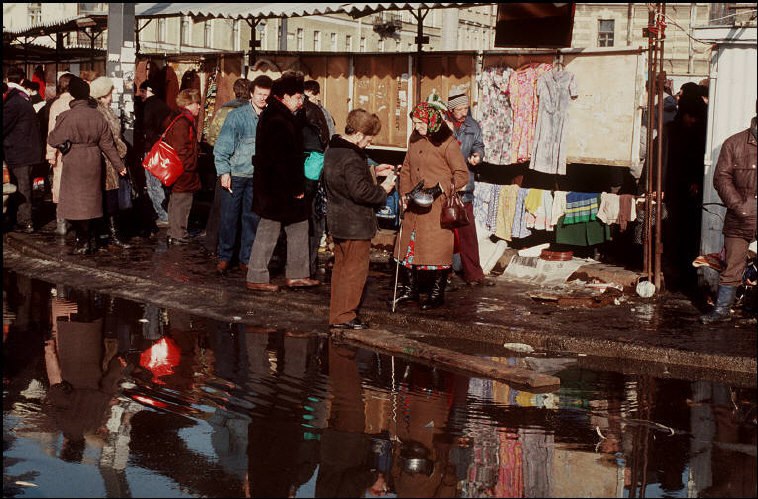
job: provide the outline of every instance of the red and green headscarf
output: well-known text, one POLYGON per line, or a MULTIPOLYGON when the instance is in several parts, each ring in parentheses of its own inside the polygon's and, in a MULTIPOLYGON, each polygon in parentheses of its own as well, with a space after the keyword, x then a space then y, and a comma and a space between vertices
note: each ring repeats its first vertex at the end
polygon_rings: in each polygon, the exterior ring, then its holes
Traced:
POLYGON ((415 107, 411 113, 411 117, 421 120, 428 125, 428 132, 433 133, 439 130, 443 121, 442 117, 439 111, 427 102, 422 102, 415 107))

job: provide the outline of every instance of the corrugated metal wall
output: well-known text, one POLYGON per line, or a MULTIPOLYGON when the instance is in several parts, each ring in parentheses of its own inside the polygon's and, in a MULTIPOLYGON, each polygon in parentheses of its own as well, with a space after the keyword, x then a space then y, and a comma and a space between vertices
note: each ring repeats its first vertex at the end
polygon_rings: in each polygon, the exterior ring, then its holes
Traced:
MULTIPOLYGON (((712 55, 709 94, 708 134, 706 148, 703 202, 704 206, 701 237, 701 254, 720 252, 723 245, 722 227, 725 208, 707 203, 722 203, 713 186, 713 174, 723 141, 730 136, 748 127, 751 119, 756 113, 755 105, 758 92, 758 48, 754 45, 743 45, 723 43, 714 48, 712 55)), ((706 272, 703 276, 711 286, 717 284, 718 276, 715 272, 706 272)))

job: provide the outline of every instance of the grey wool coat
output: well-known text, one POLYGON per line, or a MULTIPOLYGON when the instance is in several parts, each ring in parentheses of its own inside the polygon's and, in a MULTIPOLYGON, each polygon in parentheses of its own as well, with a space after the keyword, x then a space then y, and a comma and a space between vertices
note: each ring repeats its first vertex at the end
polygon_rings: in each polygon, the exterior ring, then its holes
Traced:
POLYGON ((70 105, 71 109, 60 114, 57 119, 55 128, 48 135, 48 145, 55 146, 61 144, 68 139, 72 144, 71 148, 63 157, 64 168, 62 176, 58 210, 61 217, 68 220, 85 220, 101 217, 103 213, 102 191, 103 193, 101 151, 110 162, 112 168, 118 171, 124 170, 124 166, 114 143, 112 132, 107 121, 95 106, 90 105, 89 100, 73 100, 70 105))

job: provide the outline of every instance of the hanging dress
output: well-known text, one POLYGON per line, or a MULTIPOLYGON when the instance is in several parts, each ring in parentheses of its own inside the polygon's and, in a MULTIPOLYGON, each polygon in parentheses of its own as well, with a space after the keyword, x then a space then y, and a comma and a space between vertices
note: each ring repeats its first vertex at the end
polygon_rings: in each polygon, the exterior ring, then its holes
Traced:
POLYGON ((567 117, 569 104, 572 99, 578 97, 574 74, 556 67, 539 77, 537 85, 537 94, 539 98, 539 109, 537 117, 532 156, 529 168, 547 174, 566 175, 566 153, 567 117))

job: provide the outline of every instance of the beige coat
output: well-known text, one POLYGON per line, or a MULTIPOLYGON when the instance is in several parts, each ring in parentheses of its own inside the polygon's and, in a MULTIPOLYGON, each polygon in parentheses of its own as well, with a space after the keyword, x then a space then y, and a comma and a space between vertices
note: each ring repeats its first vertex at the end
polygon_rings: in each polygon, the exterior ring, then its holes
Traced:
MULTIPOLYGON (((59 151, 47 144, 46 149, 46 159, 53 167, 53 184, 52 188, 53 202, 57 204, 59 201, 60 183, 62 170, 62 157, 59 151)), ((60 95, 50 106, 48 129, 48 135, 52 132, 56 124, 56 119, 61 113, 70 109, 69 105, 73 98, 70 93, 66 92, 60 95)))
MULTIPOLYGON (((437 147, 427 138, 414 133, 411 137, 400 175, 400 193, 403 197, 423 178, 426 188, 432 188, 439 182, 446 193, 450 193, 450 184, 454 184, 456 191, 462 188, 468 183, 468 170, 458 142, 451 134, 437 147)), ((398 241, 395 252, 402 259, 406 256, 412 231, 416 231, 415 252, 412 265, 452 265, 454 239, 453 230, 441 228, 440 221, 442 207, 446 199, 446 195, 440 195, 434 202, 429 210, 422 213, 410 203, 402 222, 402 236, 398 241)))
MULTIPOLYGON (((105 106, 102 102, 98 100, 98 111, 101 113, 108 123, 116 148, 121 159, 125 158, 127 151, 127 147, 121 138, 121 126, 119 118, 115 115, 110 107, 105 106)), ((115 168, 113 168, 107 157, 103 154, 105 165, 105 190, 114 190, 119 188, 118 174, 115 168)))

